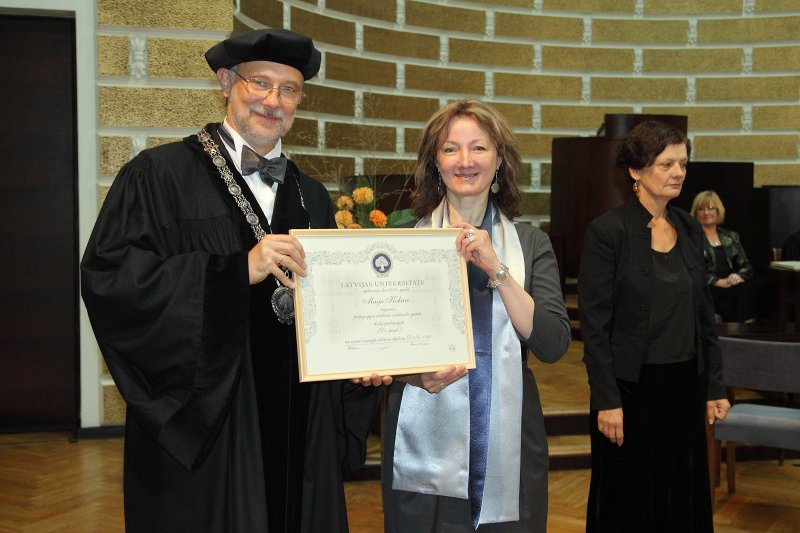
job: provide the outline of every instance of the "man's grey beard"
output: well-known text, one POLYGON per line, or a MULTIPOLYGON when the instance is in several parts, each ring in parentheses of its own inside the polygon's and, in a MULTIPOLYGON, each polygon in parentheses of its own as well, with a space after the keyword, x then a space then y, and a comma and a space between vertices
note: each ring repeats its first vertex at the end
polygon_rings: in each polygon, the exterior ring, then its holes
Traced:
POLYGON ((258 104, 250 104, 247 109, 252 113, 257 113, 267 117, 276 118, 280 121, 279 133, 275 136, 267 137, 261 134, 257 134, 248 127, 248 123, 242 124, 242 128, 252 137, 259 140, 259 143, 267 146, 275 146, 280 139, 289 132, 293 124, 294 116, 287 122, 286 114, 283 110, 266 108, 258 104))

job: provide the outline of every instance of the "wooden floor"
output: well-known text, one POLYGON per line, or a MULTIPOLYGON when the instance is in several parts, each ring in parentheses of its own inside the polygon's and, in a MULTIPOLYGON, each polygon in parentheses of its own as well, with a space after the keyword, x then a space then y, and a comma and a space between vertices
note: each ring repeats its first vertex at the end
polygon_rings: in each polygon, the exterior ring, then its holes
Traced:
POLYGON ((571 341, 567 353, 557 362, 553 364, 544 363, 529 355, 528 364, 535 376, 541 399, 544 414, 571 414, 588 412, 589 400, 589 389, 585 367, 582 361, 583 349, 583 343, 578 341, 571 341))
MULTIPOLYGON (((71 444, 66 433, 0 435, 0 533, 47 533, 51 532, 102 533, 123 531, 122 496, 122 440, 118 438, 86 440, 71 444)), ((737 467, 737 494, 728 497, 724 487, 718 490, 715 500, 715 523, 717 533, 800 532, 800 461, 795 460, 778 467, 777 461, 740 462, 737 467)), ((588 407, 588 387, 581 357, 582 343, 573 342, 567 355, 554 366, 531 360, 530 365, 536 377, 545 414, 584 413, 588 407)), ((589 480, 589 470, 558 470, 550 472, 548 533, 580 532, 584 530, 584 516, 589 480)), ((346 491, 352 533, 378 533, 383 531, 380 485, 376 480, 346 483, 346 491)), ((588 450, 588 439, 580 434, 550 438, 551 455, 560 449, 588 450)), ((370 443, 372 461, 379 461, 379 442, 370 443)))
MULTIPOLYGON (((0 533, 105 533, 123 531, 121 476, 122 440, 118 438, 90 440, 70 443, 66 434, 0 435, 0 533)), ((715 505, 715 523, 717 533, 748 532, 800 532, 800 461, 788 462, 781 466, 775 462, 742 462, 737 469, 737 494, 730 496, 718 489, 715 505)), ((589 472, 585 470, 551 472, 548 533, 581 532, 584 527, 583 517, 588 490, 589 472)), ((379 481, 347 482, 346 489, 351 529, 352 533, 378 533, 383 531, 379 481)))
MULTIPOLYGON (((737 494, 728 496, 724 488, 717 490, 714 515, 715 531, 719 533, 779 533, 800 533, 800 461, 793 464, 786 463, 781 467, 776 462, 748 462, 737 464, 737 494)), ((584 516, 588 492, 589 470, 563 470, 551 472, 549 480, 549 496, 548 533, 572 533, 583 532, 585 527, 584 516)), ((376 481, 348 483, 347 490, 351 530, 355 533, 379 533, 383 531, 380 498, 380 484, 376 481)))

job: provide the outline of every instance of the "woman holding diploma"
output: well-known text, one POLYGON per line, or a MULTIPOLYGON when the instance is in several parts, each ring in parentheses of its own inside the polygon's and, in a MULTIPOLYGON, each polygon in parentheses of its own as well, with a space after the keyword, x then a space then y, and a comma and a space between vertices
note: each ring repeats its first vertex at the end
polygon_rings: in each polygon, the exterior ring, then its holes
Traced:
MULTIPOLYGON (((383 494, 386 532, 417 531, 544 532, 546 527, 548 451, 540 401, 534 377, 527 365, 528 350, 544 362, 555 362, 566 352, 570 339, 569 324, 561 292, 556 260, 547 234, 527 224, 515 224, 511 219, 518 214, 520 158, 512 133, 503 117, 495 109, 479 101, 462 100, 442 108, 429 120, 422 134, 415 179, 414 207, 420 228, 462 228, 454 244, 467 261, 473 330, 477 367, 468 374, 464 367, 451 367, 439 372, 399 377, 389 391, 383 455, 383 494)), ((374 375, 363 384, 380 384, 381 378, 374 375)))

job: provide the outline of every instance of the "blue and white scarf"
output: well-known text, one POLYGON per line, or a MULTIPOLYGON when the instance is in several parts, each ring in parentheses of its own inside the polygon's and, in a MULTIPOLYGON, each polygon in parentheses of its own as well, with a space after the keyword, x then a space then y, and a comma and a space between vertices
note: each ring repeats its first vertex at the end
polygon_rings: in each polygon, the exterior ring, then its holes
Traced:
MULTIPOLYGON (((470 401, 468 379, 460 379, 435 395, 417 387, 406 386, 402 396, 395 443, 392 489, 469 499, 470 401)), ((484 524, 519 520, 519 498, 522 396, 522 367, 520 355, 520 342, 500 295, 495 290, 492 302, 492 358, 490 423, 484 488, 478 523, 484 524)), ((509 267, 509 273, 521 286, 525 287, 525 267, 522 249, 514 224, 490 202, 493 247, 500 261, 509 267)), ((435 210, 417 224, 417 228, 445 228, 450 225, 447 203, 444 199, 435 210)))

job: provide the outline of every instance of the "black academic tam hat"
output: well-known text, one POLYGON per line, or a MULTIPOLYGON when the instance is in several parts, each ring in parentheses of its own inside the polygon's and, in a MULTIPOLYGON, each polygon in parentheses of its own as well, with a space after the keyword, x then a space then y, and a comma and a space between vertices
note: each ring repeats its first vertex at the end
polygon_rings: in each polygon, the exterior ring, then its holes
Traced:
POLYGON ((302 73, 304 80, 308 80, 316 75, 319 70, 321 61, 321 53, 315 48, 311 39, 303 35, 284 29, 260 29, 246 32, 227 39, 215 45, 206 52, 205 57, 212 70, 216 71, 221 68, 231 68, 241 63, 249 61, 267 61, 284 64, 295 68, 302 73))

